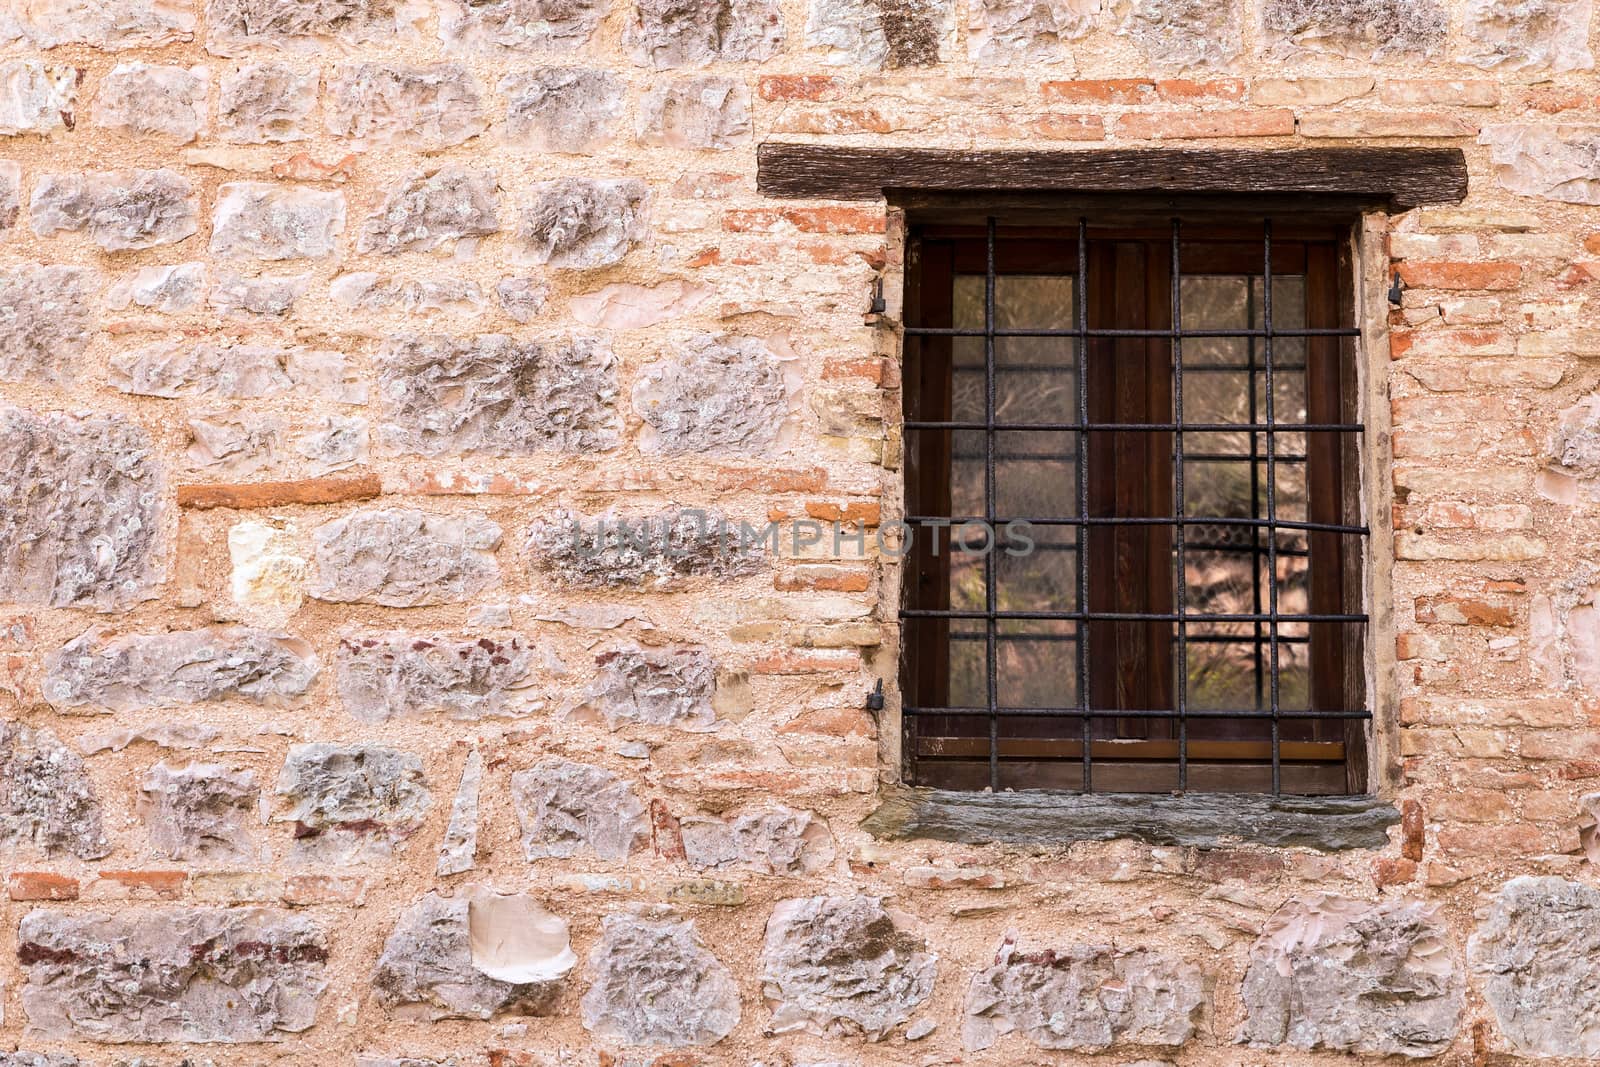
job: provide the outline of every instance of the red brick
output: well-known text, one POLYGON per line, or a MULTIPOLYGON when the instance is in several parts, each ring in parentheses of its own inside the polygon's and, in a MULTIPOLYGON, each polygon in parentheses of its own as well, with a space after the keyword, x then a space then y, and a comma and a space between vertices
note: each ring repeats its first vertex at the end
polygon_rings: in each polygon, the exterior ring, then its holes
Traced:
POLYGON ((1471 262, 1410 260, 1400 264, 1396 268, 1404 284, 1409 287, 1454 290, 1498 290, 1514 288, 1521 280, 1522 270, 1520 264, 1508 262, 1471 262))
POLYGON ((159 899, 172 900, 182 898, 188 877, 187 872, 179 870, 103 870, 96 871, 98 880, 114 884, 131 895, 137 896, 147 894, 159 899))
POLYGON ((881 358, 859 358, 829 357, 823 363, 823 377, 830 380, 853 379, 864 379, 880 385, 884 380, 887 361, 881 358))
POLYGON ((1547 843, 1538 829, 1527 824, 1512 824, 1501 826, 1476 825, 1444 828, 1437 833, 1441 849, 1448 854, 1472 856, 1492 856, 1504 863, 1524 859, 1547 850, 1547 843))
POLYGON ((803 565, 775 574, 774 589, 784 592, 819 591, 834 592, 864 592, 871 586, 871 575, 864 570, 827 566, 809 566, 803 565))
POLYGON ((1512 607, 1503 603, 1493 603, 1478 599, 1438 596, 1417 599, 1415 604, 1417 621, 1423 623, 1441 623, 1457 625, 1507 627, 1514 625, 1515 617, 1512 607))
POLYGON ((843 738, 876 736, 875 722, 865 709, 857 707, 836 707, 805 712, 779 728, 779 734, 817 734, 843 738))
POLYGON ((1294 114, 1286 109, 1265 109, 1204 112, 1130 113, 1122 115, 1117 121, 1115 129, 1117 137, 1130 140, 1147 140, 1279 136, 1293 135, 1295 131, 1294 114))
POLYGON ((1243 100, 1246 84, 1242 79, 1225 78, 1207 81, 1198 81, 1187 79, 1173 79, 1158 81, 1155 86, 1158 95, 1164 100, 1175 102, 1187 102, 1211 100, 1230 101, 1243 100))
POLYGON ((360 905, 365 902, 367 886, 366 880, 358 876, 292 875, 285 881, 282 891, 282 901, 289 906, 306 906, 326 904, 343 904, 360 905))
POLYGON ((654 852, 667 861, 683 861, 685 856, 679 820, 672 814, 665 801, 660 798, 652 798, 649 808, 654 852))
POLYGON ((852 523, 860 522, 870 526, 878 526, 881 520, 881 505, 875 502, 850 502, 841 506, 835 503, 814 501, 805 503, 805 511, 809 517, 825 521, 834 521, 852 523))
POLYGON ((198 485, 178 485, 177 490, 178 507, 204 510, 216 508, 253 509, 300 504, 306 505, 336 503, 374 499, 382 494, 381 480, 374 473, 354 476, 337 476, 278 482, 198 485))
POLYGON ((1069 113, 1050 113, 1041 115, 1000 115, 982 114, 958 120, 956 126, 962 134, 984 138, 1013 140, 1026 139, 1069 141, 1099 141, 1105 138, 1104 120, 1100 115, 1069 113))
POLYGON ((1549 114, 1589 107, 1592 99, 1581 90, 1544 87, 1525 90, 1520 96, 1518 102, 1523 109, 1549 114))
POLYGON ((18 871, 11 874, 8 879, 8 892, 12 901, 69 901, 79 899, 79 884, 76 878, 51 872, 39 871, 18 871))
POLYGON ((828 135, 879 134, 922 129, 932 121, 927 114, 888 112, 874 108, 833 108, 825 109, 787 110, 772 122, 772 132, 828 135))
POLYGON ((807 233, 855 234, 882 234, 886 228, 886 217, 882 209, 857 207, 828 206, 749 209, 725 212, 722 221, 723 228, 731 232, 767 233, 788 227, 807 233))
POLYGON ((321 181, 344 183, 353 177, 358 158, 357 154, 348 154, 336 162, 331 164, 318 161, 305 152, 300 152, 286 160, 273 165, 271 171, 273 176, 280 179, 298 181, 321 181))
POLYGON ((1475 136, 1479 129, 1477 125, 1451 114, 1435 112, 1341 112, 1307 113, 1301 116, 1298 127, 1301 136, 1311 138, 1383 138, 1387 137, 1452 138, 1475 136))
POLYGON ((1381 858, 1374 863, 1374 883, 1379 888, 1408 884, 1415 880, 1418 868, 1414 860, 1403 858, 1381 858))
POLYGON ((1420 862, 1424 855, 1425 831, 1425 817, 1424 810, 1420 802, 1414 799, 1407 799, 1402 802, 1401 838, 1401 855, 1407 859, 1420 862))
POLYGON ((1499 104, 1500 88, 1496 81, 1485 79, 1395 79, 1384 82, 1380 89, 1380 97, 1386 105, 1451 105, 1477 107, 1491 107, 1499 104))
POLYGON ((798 469, 759 469, 719 468, 716 473, 716 484, 725 491, 736 491, 749 490, 778 493, 788 492, 813 493, 822 491, 827 483, 827 472, 820 468, 798 469))
POLYGON ((1154 102, 1156 86, 1153 81, 1138 79, 1110 79, 1106 80, 1049 81, 1042 83, 1041 90, 1045 100, 1058 102, 1137 104, 1154 102))
POLYGON ((837 78, 821 75, 778 74, 763 76, 758 80, 758 93, 762 99, 770 101, 791 101, 795 100, 822 101, 837 99, 842 93, 842 86, 837 78))
POLYGON ((862 665, 859 653, 849 650, 831 653, 824 650, 807 652, 793 652, 773 654, 758 660, 750 666, 752 673, 774 675, 798 675, 816 673, 829 673, 858 670, 862 665))

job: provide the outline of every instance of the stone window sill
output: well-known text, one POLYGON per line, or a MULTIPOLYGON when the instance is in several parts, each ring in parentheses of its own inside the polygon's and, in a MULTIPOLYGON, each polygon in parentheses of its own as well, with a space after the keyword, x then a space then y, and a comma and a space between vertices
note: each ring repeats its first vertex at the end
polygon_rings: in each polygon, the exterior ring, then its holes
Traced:
POLYGON ((1245 844, 1279 847, 1305 847, 1323 851, 1382 848, 1388 843, 1387 828, 1400 820, 1398 809, 1376 797, 1309 797, 1242 794, 1083 794, 1034 791, 970 793, 891 785, 880 793, 880 805, 861 825, 875 837, 885 840, 927 839, 968 844, 1067 844, 1080 841, 1139 840, 1158 845, 1212 847, 1245 844))

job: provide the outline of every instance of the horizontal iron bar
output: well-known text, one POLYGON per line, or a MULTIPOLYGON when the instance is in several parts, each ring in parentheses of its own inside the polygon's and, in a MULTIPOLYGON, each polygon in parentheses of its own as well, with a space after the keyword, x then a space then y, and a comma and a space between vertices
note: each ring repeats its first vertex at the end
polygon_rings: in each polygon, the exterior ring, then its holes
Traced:
POLYGON ((1210 516, 1184 517, 1163 516, 1063 518, 956 516, 906 516, 902 521, 908 525, 933 526, 937 524, 955 526, 986 523, 997 529, 1012 523, 1044 527, 1058 526, 1062 527, 1203 526, 1223 526, 1334 533, 1365 536, 1371 535, 1368 527, 1257 518, 1235 518, 1210 516))
MULTIPOLYGON (((1076 373, 1076 364, 996 364, 995 371, 999 374, 1033 372, 1076 373)), ((1184 374, 1218 372, 1245 374, 1252 373, 1260 374, 1260 366, 1253 368, 1246 364, 1200 364, 1190 365, 1186 363, 1183 370, 1184 374)), ((981 365, 953 364, 952 371, 962 373, 987 373, 987 368, 981 365)), ((1275 361, 1274 371, 1305 370, 1305 364, 1279 363, 1275 361)))
POLYGON ((1357 328, 1322 328, 1260 329, 1173 330, 1151 329, 1092 329, 1081 331, 1076 329, 1022 328, 1000 328, 990 331, 980 328, 942 327, 904 327, 903 331, 906 336, 992 337, 1121 338, 1171 338, 1186 339, 1227 338, 1360 337, 1361 331, 1357 328))
POLYGON ((1268 622, 1275 621, 1279 624, 1310 623, 1366 623, 1369 617, 1365 614, 1320 614, 1218 613, 1198 615, 1191 612, 1182 617, 1172 613, 1112 612, 997 611, 992 613, 976 610, 919 608, 902 608, 899 613, 901 619, 937 618, 985 621, 991 618, 998 620, 1071 621, 1137 621, 1170 622, 1184 621, 1189 624, 1268 622))
POLYGON ((1275 434, 1316 432, 1360 433, 1367 428, 1361 423, 1154 423, 1041 423, 1019 424, 997 423, 991 426, 981 421, 906 420, 902 425, 906 430, 951 430, 1013 432, 1164 432, 1207 433, 1244 432, 1275 434))
MULTIPOLYGON (((962 706, 934 707, 906 706, 901 709, 903 714, 920 716, 931 715, 1072 718, 1086 719, 1103 718, 1177 719, 1180 713, 1173 709, 1143 709, 1139 710, 1068 707, 1037 708, 1015 707, 998 707, 994 708, 962 706)), ((1321 711, 1280 709, 1276 717, 1289 719, 1371 720, 1371 711, 1353 710, 1321 711)), ((1187 709, 1183 714, 1192 718, 1237 719, 1271 721, 1275 715, 1269 710, 1245 710, 1187 709)))
MULTIPOLYGON (((1185 638, 1190 643, 1223 644, 1265 644, 1272 641, 1282 644, 1300 644, 1309 643, 1310 637, 1280 635, 1276 638, 1266 635, 1191 634, 1185 638)), ((997 633, 997 639, 1004 641, 1033 642, 1075 642, 1078 638, 1077 632, 1057 633, 1049 632, 1035 633, 997 633)), ((984 633, 958 631, 948 634, 950 640, 980 641, 987 639, 984 633)), ((1190 614, 1186 618, 1188 622, 1193 623, 1194 616, 1190 614)))

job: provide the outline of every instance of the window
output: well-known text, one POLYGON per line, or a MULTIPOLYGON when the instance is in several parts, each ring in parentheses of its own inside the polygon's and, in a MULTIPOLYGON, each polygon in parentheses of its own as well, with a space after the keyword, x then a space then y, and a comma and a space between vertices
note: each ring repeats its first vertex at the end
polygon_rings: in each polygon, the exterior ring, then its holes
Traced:
POLYGON ((913 536, 903 569, 903 750, 909 782, 953 789, 1045 789, 1146 793, 1178 790, 1340 795, 1366 792, 1366 701, 1359 457, 1361 433, 1348 223, 1324 223, 1301 211, 1270 218, 1208 212, 1165 215, 1009 216, 954 222, 909 218, 904 369, 906 518, 913 536))

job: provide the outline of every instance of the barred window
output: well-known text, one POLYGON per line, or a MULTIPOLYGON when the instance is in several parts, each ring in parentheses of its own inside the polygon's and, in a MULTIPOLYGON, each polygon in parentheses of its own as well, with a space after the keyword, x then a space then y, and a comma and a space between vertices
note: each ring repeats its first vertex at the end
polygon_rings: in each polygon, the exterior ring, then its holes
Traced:
POLYGON ((1367 711, 1362 598, 1365 539, 1359 477, 1361 434, 1350 228, 1291 213, 1274 216, 1166 212, 1153 218, 1130 213, 1057 220, 1012 216, 912 225, 908 245, 904 371, 906 520, 913 534, 903 567, 902 741, 908 781, 954 789, 1053 789, 1110 792, 1216 791, 1309 794, 1365 793, 1367 711))

